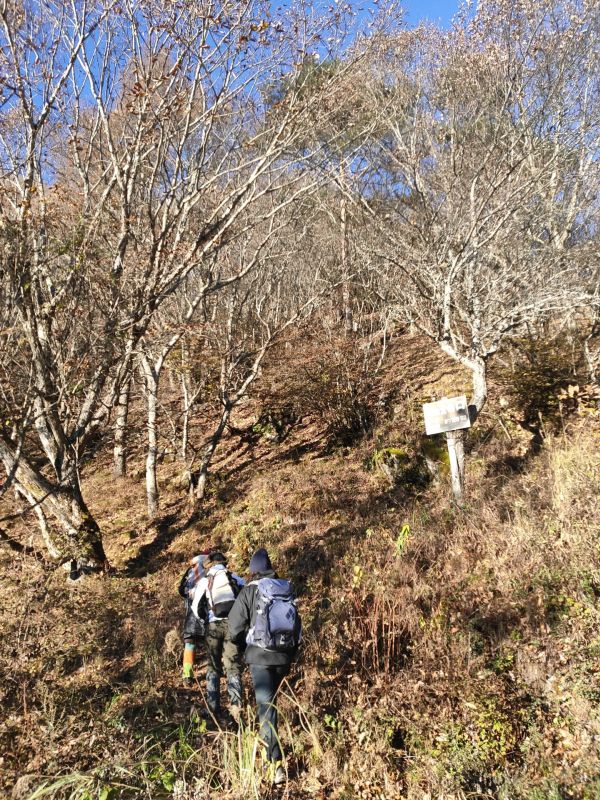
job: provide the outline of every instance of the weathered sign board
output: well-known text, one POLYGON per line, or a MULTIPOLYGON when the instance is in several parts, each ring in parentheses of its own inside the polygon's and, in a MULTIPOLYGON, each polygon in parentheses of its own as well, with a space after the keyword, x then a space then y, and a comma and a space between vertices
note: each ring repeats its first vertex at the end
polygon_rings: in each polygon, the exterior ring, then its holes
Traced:
POLYGON ((456 397, 446 398, 435 402, 423 404, 423 409, 425 421, 426 434, 429 435, 463 429, 469 428, 471 424, 468 409, 467 399, 465 395, 456 397))

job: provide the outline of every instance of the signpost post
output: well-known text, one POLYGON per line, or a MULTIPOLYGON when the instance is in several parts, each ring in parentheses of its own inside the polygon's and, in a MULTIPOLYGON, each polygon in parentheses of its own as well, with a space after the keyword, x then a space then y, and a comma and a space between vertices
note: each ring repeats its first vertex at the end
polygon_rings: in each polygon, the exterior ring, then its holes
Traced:
POLYGON ((462 437, 458 431, 469 428, 471 424, 466 395, 450 398, 444 398, 440 401, 424 404, 423 409, 425 421, 426 434, 431 435, 442 433, 446 433, 451 473, 453 495, 457 503, 461 503, 463 498, 464 468, 464 451, 462 437))

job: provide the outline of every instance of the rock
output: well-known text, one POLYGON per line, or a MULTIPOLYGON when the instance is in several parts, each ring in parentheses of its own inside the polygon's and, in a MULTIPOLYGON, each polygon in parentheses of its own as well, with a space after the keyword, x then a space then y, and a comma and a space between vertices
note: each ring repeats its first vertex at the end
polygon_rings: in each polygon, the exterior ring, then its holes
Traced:
POLYGON ((181 637, 177 628, 173 627, 165 635, 164 643, 166 652, 173 655, 177 654, 178 655, 181 648, 181 637))

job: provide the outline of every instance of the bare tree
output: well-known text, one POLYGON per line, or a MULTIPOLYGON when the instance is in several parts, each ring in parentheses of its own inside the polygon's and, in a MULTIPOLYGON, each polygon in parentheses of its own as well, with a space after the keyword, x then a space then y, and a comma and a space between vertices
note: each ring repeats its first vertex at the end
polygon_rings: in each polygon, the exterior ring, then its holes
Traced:
POLYGON ((114 440, 113 457, 113 472, 116 478, 125 476, 127 469, 127 442, 128 420, 131 388, 133 376, 131 372, 127 372, 121 381, 117 401, 115 407, 114 440))
POLYGON ((158 511, 158 485, 156 471, 158 447, 157 415, 160 379, 166 361, 173 350, 181 341, 200 306, 213 294, 218 293, 239 282, 247 275, 258 268, 263 250, 277 231, 272 218, 265 231, 264 237, 257 242, 245 242, 243 247, 246 257, 228 271, 228 276, 217 281, 192 280, 196 275, 191 276, 169 305, 175 315, 155 314, 153 326, 141 343, 140 362, 144 378, 147 404, 147 424, 148 446, 146 465, 146 481, 148 516, 154 518, 158 511), (158 327, 162 328, 160 336, 157 331, 158 327))
MULTIPOLYGON (((225 302, 211 316, 212 320, 204 332, 207 347, 211 347, 218 354, 219 374, 217 405, 218 412, 212 432, 199 451, 199 463, 196 465, 196 452, 188 467, 190 478, 190 499, 193 505, 200 503, 205 495, 210 465, 235 408, 246 399, 254 383, 259 379, 265 356, 288 330, 303 323, 315 310, 319 303, 331 290, 331 285, 321 274, 319 263, 302 262, 299 256, 305 239, 309 237, 309 231, 302 221, 291 219, 288 227, 280 233, 274 246, 261 258, 257 269, 246 271, 246 278, 232 285, 224 298, 225 302)), ((244 249, 238 249, 236 254, 241 264, 246 260, 244 249)))
MULTIPOLYGON (((0 101, 0 202, 3 290, 12 310, 20 357, 4 362, 6 384, 23 392, 15 405, 23 410, 17 426, 2 428, 0 451, 9 484, 18 484, 26 497, 58 523, 55 551, 97 569, 105 560, 99 528, 84 502, 78 475, 91 433, 107 420, 116 403, 124 414, 126 389, 135 355, 159 307, 193 275, 212 293, 233 277, 214 270, 214 255, 234 239, 275 218, 305 180, 301 163, 319 147, 308 148, 299 161, 297 146, 307 122, 337 78, 333 76, 307 98, 299 81, 290 81, 277 104, 265 103, 265 88, 298 70, 309 54, 328 40, 332 51, 344 47, 345 19, 338 9, 321 17, 300 4, 282 10, 275 21, 265 0, 216 3, 200 0, 185 5, 144 2, 81 4, 66 0, 22 6, 4 0, 0 1, 2 78, 0 101), (277 202, 264 203, 275 186, 290 188, 277 202), (16 362, 28 364, 28 379, 15 375, 16 362)), ((124 470, 123 445, 118 456, 124 470)), ((4 346, 12 334, 2 333, 4 346)))
POLYGON ((372 142, 372 161, 362 177, 362 202, 375 226, 365 238, 365 255, 373 263, 380 258, 381 281, 398 317, 410 320, 450 356, 471 371, 473 387, 470 403, 473 420, 487 401, 487 363, 506 338, 543 313, 564 311, 585 302, 590 293, 584 277, 589 267, 590 216, 599 187, 598 18, 588 3, 527 2, 516 3, 480 2, 474 15, 449 33, 424 28, 395 37, 374 69, 370 83, 372 96, 386 122, 384 135, 372 142))

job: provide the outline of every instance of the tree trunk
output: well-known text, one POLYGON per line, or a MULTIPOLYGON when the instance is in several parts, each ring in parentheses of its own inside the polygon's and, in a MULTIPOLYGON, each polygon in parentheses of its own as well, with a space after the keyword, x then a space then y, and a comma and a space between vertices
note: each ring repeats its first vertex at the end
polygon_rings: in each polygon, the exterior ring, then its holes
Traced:
MULTIPOLYGON (((71 513, 72 519, 77 528, 80 536, 84 537, 87 541, 87 546, 92 555, 92 558, 99 561, 104 564, 107 560, 103 547, 99 527, 90 512, 82 496, 78 476, 74 475, 71 484, 71 513)), ((86 567, 85 559, 79 557, 77 560, 79 568, 86 567)))
POLYGON ((346 198, 342 195, 340 206, 340 229, 341 239, 342 297, 342 306, 345 337, 352 337, 354 324, 351 297, 350 282, 348 272, 348 235, 346 198))
MULTIPOLYGON (((439 343, 443 351, 464 366, 469 368, 471 372, 472 392, 468 407, 471 424, 475 422, 486 403, 488 391, 487 386, 487 364, 486 359, 480 356, 467 357, 459 355, 448 341, 444 340, 439 343)), ((465 468, 464 443, 465 429, 446 433, 450 461, 453 495, 457 503, 462 503, 464 499, 465 487, 464 482, 465 468)))
POLYGON ((203 454, 199 470, 194 474, 191 486, 192 501, 194 505, 200 504, 205 496, 209 468, 216 449, 219 443, 225 429, 231 413, 231 406, 227 403, 223 409, 219 423, 212 436, 210 441, 203 454))
POLYGON ((446 434, 450 465, 453 496, 455 500, 458 504, 462 504, 464 497, 464 440, 462 435, 463 431, 451 431, 446 434))
POLYGON ((132 379, 130 373, 125 379, 119 394, 116 410, 113 458, 113 472, 116 477, 122 477, 126 475, 127 465, 127 455, 126 444, 128 415, 131 383, 132 379))
POLYGON ((30 506, 38 518, 38 522, 42 537, 50 557, 54 560, 59 560, 61 556, 60 550, 49 527, 41 504, 37 502, 33 496, 21 485, 17 483, 16 488, 16 494, 24 499, 30 506))
POLYGON ((475 421, 481 412, 487 400, 488 391, 487 386, 487 365, 485 359, 478 357, 473 359, 469 359, 465 364, 471 369, 472 375, 472 384, 473 392, 469 404, 469 411, 471 423, 475 421))
POLYGON ((594 384, 597 383, 597 356, 593 357, 590 347, 590 342, 600 334, 600 323, 594 322, 590 333, 585 337, 583 347, 584 358, 586 363, 589 378, 590 382, 594 384))
POLYGON ((159 374, 152 366, 147 358, 143 357, 142 362, 145 380, 147 407, 147 427, 148 445, 146 463, 146 477, 147 511, 149 518, 153 519, 157 516, 159 503, 159 494, 156 470, 158 451, 157 409, 159 374))
MULTIPOLYGON (((447 434, 447 438, 452 478, 452 487, 455 500, 459 505, 463 503, 465 491, 465 466, 464 443, 466 430, 458 430, 447 434)), ((471 370, 472 380, 472 395, 469 402, 469 413, 471 424, 475 422, 486 403, 488 391, 487 386, 487 365, 485 359, 476 357, 466 362, 471 370)))
POLYGON ((189 423, 192 404, 190 401, 190 394, 185 373, 182 373, 181 378, 183 408, 182 427, 182 433, 180 455, 182 463, 187 464, 187 454, 189 443, 189 423))
POLYGON ((475 421, 483 408, 487 400, 487 363, 486 359, 480 356, 474 356, 470 357, 462 355, 457 352, 449 341, 445 339, 437 342, 442 350, 454 360, 467 368, 471 371, 472 389, 472 395, 469 401, 469 412, 471 423, 475 421))
POLYGON ((52 552, 57 553, 61 562, 76 560, 79 567, 85 570, 100 570, 106 568, 107 560, 103 547, 100 529, 83 500, 76 471, 72 465, 65 471, 63 480, 57 485, 51 483, 40 473, 4 438, 0 438, 0 456, 7 474, 7 481, 15 484, 21 494, 34 506, 38 506, 52 516, 59 524, 63 534, 52 538, 52 552))

